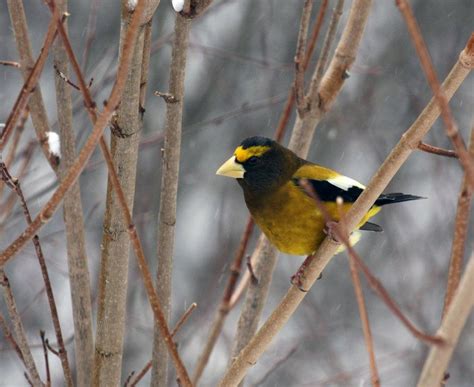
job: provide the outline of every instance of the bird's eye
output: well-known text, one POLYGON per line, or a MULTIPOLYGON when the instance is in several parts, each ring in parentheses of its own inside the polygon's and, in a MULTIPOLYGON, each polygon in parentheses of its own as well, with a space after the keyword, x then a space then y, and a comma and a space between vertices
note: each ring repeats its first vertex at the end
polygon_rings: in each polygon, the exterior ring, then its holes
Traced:
POLYGON ((258 161, 258 157, 254 156, 250 157, 247 161, 247 163, 251 165, 255 165, 258 161))

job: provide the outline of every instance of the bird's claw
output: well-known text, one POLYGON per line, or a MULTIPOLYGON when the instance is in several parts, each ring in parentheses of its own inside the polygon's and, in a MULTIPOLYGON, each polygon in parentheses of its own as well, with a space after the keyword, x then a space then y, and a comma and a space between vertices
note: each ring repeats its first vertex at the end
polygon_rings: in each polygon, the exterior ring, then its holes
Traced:
POLYGON ((305 293, 309 291, 308 290, 303 288, 303 273, 301 269, 300 269, 292 276, 290 281, 292 285, 296 286, 299 290, 305 293))

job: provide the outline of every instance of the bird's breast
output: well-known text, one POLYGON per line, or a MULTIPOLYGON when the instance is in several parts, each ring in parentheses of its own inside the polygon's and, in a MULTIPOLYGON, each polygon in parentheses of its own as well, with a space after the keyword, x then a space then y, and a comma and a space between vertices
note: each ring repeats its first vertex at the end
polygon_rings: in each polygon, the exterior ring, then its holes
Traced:
POLYGON ((324 219, 313 200, 290 181, 282 187, 270 193, 254 196, 250 195, 246 195, 246 202, 250 212, 255 221, 270 241, 282 252, 294 255, 308 255, 315 251, 325 237, 323 230, 325 225, 324 219))

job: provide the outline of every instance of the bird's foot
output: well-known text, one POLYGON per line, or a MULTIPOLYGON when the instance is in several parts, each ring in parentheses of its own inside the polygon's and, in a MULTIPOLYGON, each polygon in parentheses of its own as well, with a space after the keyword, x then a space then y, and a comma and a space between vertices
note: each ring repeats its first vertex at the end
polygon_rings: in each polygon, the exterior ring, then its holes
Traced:
POLYGON ((300 269, 293 275, 292 276, 290 281, 292 285, 296 286, 300 291, 304 292, 308 292, 308 290, 303 288, 303 273, 300 267, 300 269))
MULTIPOLYGON (((304 261, 298 270, 291 278, 291 284, 297 287, 300 291, 304 292, 308 292, 308 289, 304 289, 303 286, 303 281, 305 277, 305 272, 310 263, 313 259, 314 257, 313 255, 309 255, 304 261)), ((319 279, 323 276, 320 274, 321 275, 317 278, 319 279)))

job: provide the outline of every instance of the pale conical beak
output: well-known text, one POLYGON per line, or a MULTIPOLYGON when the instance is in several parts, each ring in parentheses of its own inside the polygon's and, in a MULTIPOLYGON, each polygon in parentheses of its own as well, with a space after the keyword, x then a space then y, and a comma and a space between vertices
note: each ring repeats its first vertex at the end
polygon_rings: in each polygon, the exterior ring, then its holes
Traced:
POLYGON ((230 158, 223 164, 221 166, 216 172, 217 175, 220 175, 235 178, 243 178, 244 176, 245 171, 244 167, 240 164, 236 162, 235 156, 233 156, 230 158))

